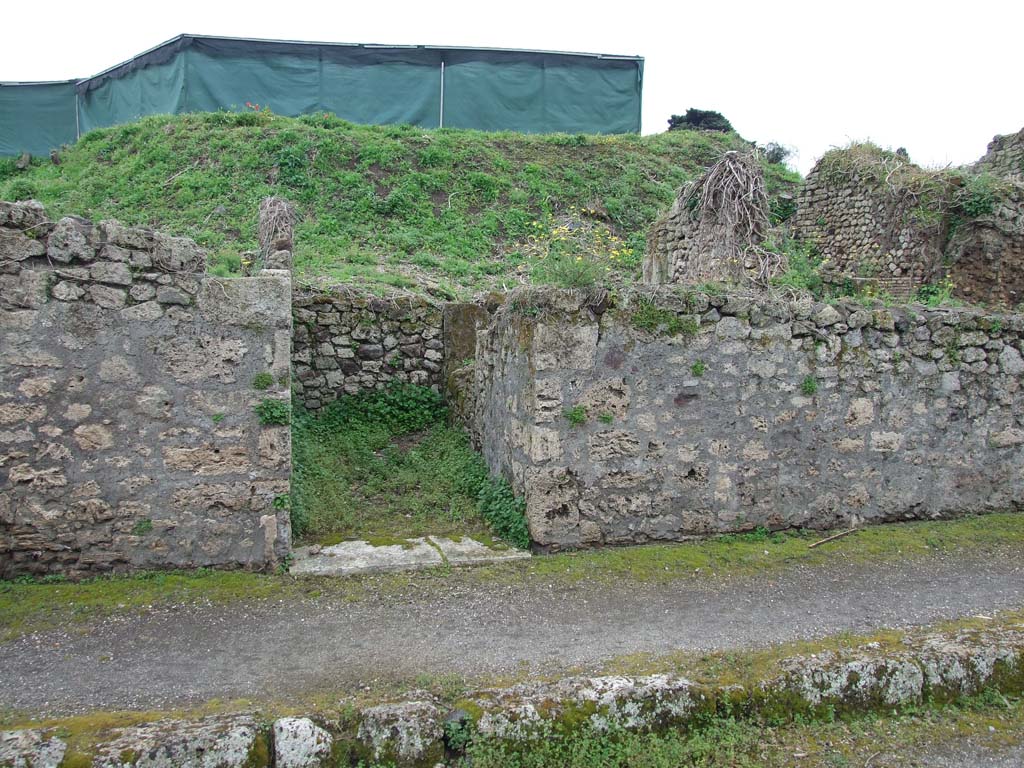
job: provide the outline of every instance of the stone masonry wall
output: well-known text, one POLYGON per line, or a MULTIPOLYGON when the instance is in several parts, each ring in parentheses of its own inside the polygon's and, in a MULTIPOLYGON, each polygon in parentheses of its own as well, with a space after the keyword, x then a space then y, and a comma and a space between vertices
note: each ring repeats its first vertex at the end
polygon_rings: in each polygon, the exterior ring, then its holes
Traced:
POLYGON ((1024 183, 1013 183, 1007 185, 991 213, 960 223, 951 236, 945 248, 945 260, 949 267, 949 277, 954 286, 954 296, 967 302, 1018 308, 1024 303, 1024 183))
POLYGON ((219 279, 205 276, 205 255, 193 242, 105 221, 96 224, 72 217, 52 223, 38 203, 0 203, 0 579, 22 574, 64 573, 72 576, 140 568, 216 566, 268 567, 290 550, 290 524, 286 505, 273 503, 290 488, 290 434, 288 425, 263 425, 253 408, 266 399, 289 402, 290 278, 286 272, 267 272, 257 278, 219 279))
POLYGON ((1017 307, 1024 303, 1024 129, 1016 134, 995 137, 989 145, 986 155, 973 166, 974 172, 991 174, 1001 180, 998 198, 991 212, 958 224, 945 247, 945 258, 950 267, 950 277, 955 286, 955 295, 969 302, 997 303, 1009 307, 1017 307))
POLYGON ((442 380, 443 353, 441 308, 427 299, 411 295, 401 295, 387 299, 345 288, 316 289, 303 286, 296 288, 293 298, 294 333, 292 352, 295 397, 307 410, 316 411, 344 394, 353 394, 366 389, 379 389, 394 381, 439 387, 442 380))
POLYGON ((504 305, 478 341, 476 423, 490 470, 503 473, 526 499, 531 535, 545 549, 665 540, 755 528, 826 527, 1017 508, 1024 502, 1023 315, 987 315, 972 310, 868 309, 860 305, 793 304, 665 291, 628 295, 611 306, 607 297, 565 292, 520 293, 504 305))
POLYGON ((988 172, 998 176, 1019 182, 1024 184, 1024 129, 1014 134, 995 136, 988 146, 986 154, 975 164, 974 170, 978 172, 988 172))
MULTIPOLYGON (((648 233, 643 264, 643 283, 650 285, 673 283, 695 283, 703 280, 689 279, 688 268, 696 255, 699 244, 700 223, 694 220, 687 206, 684 188, 678 192, 675 200, 668 212, 655 221, 648 233)), ((707 224, 713 233, 717 233, 721 242, 728 241, 728 232, 724 224, 707 224)))
POLYGON ((904 195, 886 185, 865 181, 857 172, 837 172, 823 159, 808 175, 798 200, 798 209, 793 221, 793 235, 799 239, 813 244, 823 259, 821 273, 828 283, 841 283, 846 279, 879 282, 880 288, 903 298, 909 298, 920 285, 938 282, 943 276, 942 251, 945 240, 944 224, 940 219, 932 220, 917 209, 917 199, 912 195, 904 195))

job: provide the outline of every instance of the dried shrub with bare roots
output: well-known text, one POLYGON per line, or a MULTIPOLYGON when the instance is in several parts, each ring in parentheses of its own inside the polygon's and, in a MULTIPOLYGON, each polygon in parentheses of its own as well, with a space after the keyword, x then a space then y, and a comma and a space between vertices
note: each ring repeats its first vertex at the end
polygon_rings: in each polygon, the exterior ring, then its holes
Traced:
POLYGON ((770 225, 770 209, 761 160, 755 152, 742 153, 733 151, 724 154, 703 176, 684 187, 681 194, 681 202, 693 225, 688 259, 683 271, 685 281, 697 283, 711 281, 735 284, 751 284, 766 289, 771 277, 785 269, 784 258, 762 247, 770 225))

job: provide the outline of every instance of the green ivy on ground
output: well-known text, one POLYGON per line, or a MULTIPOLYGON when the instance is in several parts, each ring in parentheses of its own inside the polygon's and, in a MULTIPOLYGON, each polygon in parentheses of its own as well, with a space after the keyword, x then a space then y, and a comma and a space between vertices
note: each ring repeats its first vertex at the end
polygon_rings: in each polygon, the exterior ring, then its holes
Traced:
POLYGON ((406 538, 427 535, 495 535, 518 547, 530 545, 523 506, 504 481, 490 479, 482 458, 472 448, 463 430, 447 426, 447 410, 440 395, 426 387, 397 383, 386 389, 342 397, 315 415, 298 411, 293 421, 293 472, 291 506, 293 534, 300 540, 329 543, 346 539, 406 538))

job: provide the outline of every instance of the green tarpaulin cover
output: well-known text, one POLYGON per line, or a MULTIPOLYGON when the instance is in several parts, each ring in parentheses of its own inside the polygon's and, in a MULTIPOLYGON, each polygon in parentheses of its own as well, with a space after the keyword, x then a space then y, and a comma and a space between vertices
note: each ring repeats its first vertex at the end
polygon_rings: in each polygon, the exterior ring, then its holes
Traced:
POLYGON ((393 47, 216 38, 183 35, 94 77, 75 82, 39 84, 0 84, 0 155, 14 155, 24 151, 40 154, 96 128, 129 122, 146 115, 245 109, 247 103, 269 107, 276 114, 295 116, 323 110, 356 123, 401 124, 531 132, 606 133, 639 132, 643 58, 508 50, 419 47, 393 47))
POLYGON ((26 152, 36 155, 45 155, 52 149, 77 140, 75 81, 49 83, 0 83, 0 156, 14 156, 26 152))

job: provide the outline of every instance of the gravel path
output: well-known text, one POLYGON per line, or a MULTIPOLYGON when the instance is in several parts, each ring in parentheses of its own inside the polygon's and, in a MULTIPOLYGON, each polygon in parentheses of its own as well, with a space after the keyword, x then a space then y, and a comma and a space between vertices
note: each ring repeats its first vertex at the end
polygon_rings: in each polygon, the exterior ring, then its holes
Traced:
POLYGON ((471 589, 458 585, 444 592, 429 589, 421 599, 374 598, 349 603, 333 598, 317 598, 291 603, 271 601, 160 610, 106 619, 84 628, 28 635, 0 646, 0 687, 6 707, 38 714, 65 715, 97 708, 158 708, 196 704, 214 698, 266 698, 278 701, 414 678, 419 674, 485 676, 524 672, 549 673, 592 667, 622 653, 745 648, 848 631, 867 632, 884 627, 904 627, 1024 606, 1024 565, 1018 557, 973 560, 949 556, 899 564, 796 568, 755 579, 696 583, 592 585, 587 583, 521 587, 496 585, 471 589))
POLYGON ((991 747, 979 745, 965 739, 958 741, 948 742, 924 752, 906 752, 898 754, 875 755, 869 764, 874 768, 1021 768, 1024 764, 1024 746, 991 747))

